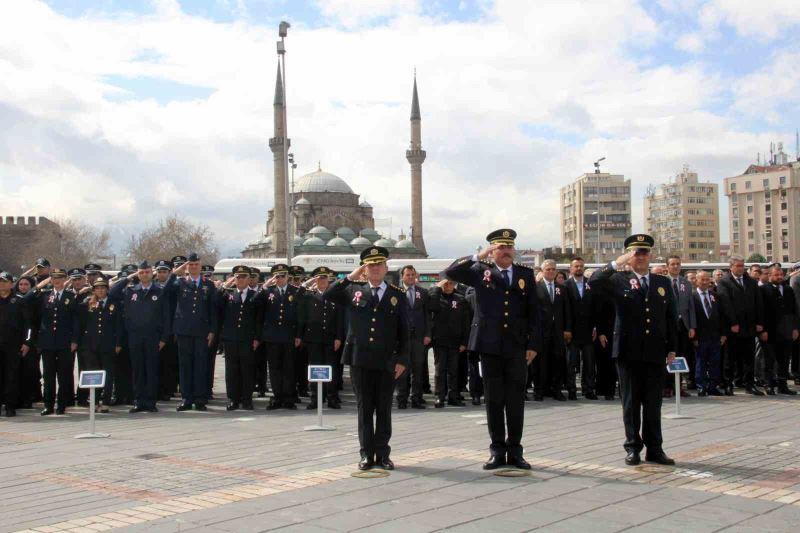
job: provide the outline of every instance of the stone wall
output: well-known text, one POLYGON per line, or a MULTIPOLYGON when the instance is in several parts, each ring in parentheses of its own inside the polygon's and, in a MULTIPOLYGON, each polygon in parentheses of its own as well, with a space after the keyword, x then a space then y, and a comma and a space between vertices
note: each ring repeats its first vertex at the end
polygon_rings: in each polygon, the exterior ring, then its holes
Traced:
POLYGON ((0 216, 0 270, 7 270, 15 275, 19 274, 21 265, 25 264, 27 269, 36 258, 31 256, 31 251, 40 243, 59 233, 59 225, 45 217, 0 216))

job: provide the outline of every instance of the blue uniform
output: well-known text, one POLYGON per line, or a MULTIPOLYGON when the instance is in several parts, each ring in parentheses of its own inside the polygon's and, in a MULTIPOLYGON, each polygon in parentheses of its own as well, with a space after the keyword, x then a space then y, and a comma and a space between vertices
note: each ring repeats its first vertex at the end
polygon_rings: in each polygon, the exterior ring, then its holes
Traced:
POLYGON ((257 339, 258 328, 256 320, 256 292, 248 288, 243 298, 238 289, 230 289, 217 292, 217 305, 221 318, 220 323, 221 341, 224 345, 226 393, 232 403, 243 403, 246 407, 252 405, 252 396, 255 380, 255 371, 253 341, 257 339))

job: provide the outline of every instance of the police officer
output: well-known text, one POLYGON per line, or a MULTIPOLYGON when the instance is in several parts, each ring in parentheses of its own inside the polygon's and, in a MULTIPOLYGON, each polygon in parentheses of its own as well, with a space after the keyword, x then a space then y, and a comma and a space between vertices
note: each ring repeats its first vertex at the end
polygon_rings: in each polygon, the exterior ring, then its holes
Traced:
POLYGON ((389 252, 381 246, 371 246, 362 251, 360 255, 362 264, 346 277, 331 284, 324 293, 325 298, 347 309, 349 314, 347 335, 342 362, 349 365, 358 409, 358 427, 361 459, 358 465, 359 470, 367 470, 375 466, 388 470, 395 469, 390 457, 391 419, 392 396, 396 379, 407 369, 410 361, 408 350, 408 303, 402 290, 385 282, 389 252))
POLYGON ((87 283, 88 286, 93 288, 94 282, 101 278, 105 279, 102 273, 102 268, 99 264, 93 263, 87 263, 83 268, 86 273, 87 283))
POLYGON ((120 354, 122 347, 122 331, 123 327, 121 307, 108 298, 108 282, 103 279, 96 279, 92 287, 92 295, 79 305, 77 314, 78 324, 73 333, 74 342, 78 345, 78 356, 84 370, 105 370, 106 374, 105 384, 100 398, 95 398, 99 403, 99 412, 108 412, 108 407, 111 403, 114 379, 114 358, 120 354))
MULTIPOLYGON (((298 336, 307 351, 309 364, 318 365, 330 365, 332 369, 336 367, 336 353, 343 343, 346 333, 344 326, 344 307, 324 298, 324 293, 330 284, 330 276, 336 275, 328 267, 322 266, 314 269, 309 289, 301 296, 298 308, 298 336)), ((307 406, 308 410, 317 409, 317 402, 327 401, 328 407, 336 409, 342 408, 335 379, 332 383, 323 383, 323 398, 317 398, 317 388, 313 387, 311 393, 311 403, 307 406)))
POLYGON ((301 343, 296 331, 297 325, 296 312, 298 289, 288 283, 289 266, 283 264, 276 264, 271 269, 272 278, 265 283, 265 288, 257 296, 256 300, 258 312, 257 321, 261 341, 266 344, 266 351, 273 394, 266 410, 272 410, 280 408, 295 409, 296 389, 294 350, 301 343))
POLYGON ((0 403, 5 404, 5 413, 7 417, 16 416, 16 408, 19 401, 19 381, 21 358, 27 355, 30 349, 30 340, 26 340, 29 325, 22 298, 14 294, 14 278, 9 272, 0 272, 0 403))
POLYGON ((135 413, 146 411, 157 412, 158 388, 159 351, 164 347, 170 334, 169 325, 169 305, 162 289, 153 283, 153 269, 146 260, 140 263, 138 270, 114 285, 110 293, 112 300, 124 305, 125 322, 131 365, 133 373, 134 395, 134 405, 128 412, 135 413), (138 283, 129 287, 129 283, 138 277, 138 283))
MULTIPOLYGON (((296 399, 299 404, 301 398, 309 396, 309 390, 307 376, 307 369, 309 362, 309 353, 306 345, 301 343, 295 350, 295 368, 296 390, 296 399)), ((289 283, 298 288, 298 298, 302 298, 306 289, 304 283, 307 277, 304 267, 297 265, 293 265, 289 267, 289 283)))
POLYGON ((37 343, 42 355, 44 383, 44 408, 41 415, 65 414, 66 407, 74 401, 74 380, 73 376, 76 345, 71 342, 77 303, 74 294, 65 288, 67 275, 65 269, 53 268, 50 272, 50 277, 42 279, 35 288, 23 297, 24 301, 39 310, 40 322, 38 328, 37 343), (43 289, 52 282, 52 289, 43 289), (58 384, 58 391, 56 397, 56 380, 58 384), (57 405, 54 412, 54 404, 57 400, 57 405))
POLYGON ((590 284, 595 294, 614 301, 616 310, 612 356, 616 359, 622 399, 626 439, 624 446, 627 453, 625 461, 628 465, 641 464, 640 452, 643 446, 647 447, 646 461, 670 466, 675 463, 662 449, 661 416, 662 393, 664 378, 664 365, 674 359, 677 346, 677 315, 671 286, 667 277, 650 274, 649 268, 653 238, 645 234, 634 234, 624 240, 626 253, 591 275, 590 284), (626 265, 632 267, 630 272, 621 271, 626 265))
MULTIPOLYGON (((266 343, 259 342, 254 355, 255 377, 255 390, 258 394, 258 397, 265 397, 267 390, 267 370, 266 343)), ((257 295, 262 289, 261 283, 264 281, 260 269, 256 267, 250 267, 249 288, 257 295)), ((258 337, 260 337, 260 331, 258 337)))
POLYGON ((513 229, 498 229, 487 235, 488 246, 475 255, 456 260, 445 272, 449 278, 475 288, 476 302, 469 348, 479 353, 486 394, 486 406, 489 432, 491 440, 490 457, 482 468, 490 470, 507 464, 522 469, 531 469, 530 464, 523 458, 521 442, 523 428, 525 392, 527 368, 541 349, 541 325, 533 269, 513 262, 516 233, 513 229), (504 420, 508 421, 508 437, 504 420), (493 259, 493 263, 487 262, 487 258, 493 259))
MULTIPOLYGON (((208 384, 207 397, 209 400, 213 399, 213 387, 215 372, 216 361, 220 346, 219 339, 220 318, 218 308, 217 310, 218 315, 216 320, 217 328, 213 332, 214 336, 208 350, 208 384)), ((215 270, 214 265, 203 265, 201 268, 201 274, 204 280, 212 282, 217 287, 213 277, 215 270)))
MULTIPOLYGON (((88 284, 86 271, 82 268, 72 268, 67 271, 69 279, 65 287, 74 294, 77 303, 80 304, 87 300, 91 295, 92 287, 88 284)), ((82 407, 89 407, 88 399, 89 395, 88 389, 77 387, 75 394, 75 404, 82 407)), ((77 370, 78 374, 82 371, 87 369, 86 363, 79 349, 76 353, 78 366, 77 370)))
POLYGON ((217 327, 216 288, 213 282, 202 278, 200 259, 197 253, 190 253, 186 262, 174 270, 167 283, 167 291, 176 295, 177 302, 173 325, 177 339, 179 362, 179 377, 182 401, 177 408, 179 412, 189 410, 194 406, 197 411, 207 411, 206 403, 208 399, 209 369, 208 357, 209 349, 213 344, 217 327))
POLYGON ((434 406, 441 409, 447 404, 453 406, 465 406, 460 397, 459 378, 459 362, 465 358, 470 330, 470 311, 463 297, 455 292, 455 282, 445 278, 438 283, 430 292, 429 306, 432 317, 432 342, 434 354, 435 376, 435 384, 437 399, 434 406))
POLYGON ((254 352, 259 343, 257 339, 258 331, 256 320, 256 292, 249 288, 250 267, 238 264, 232 270, 236 287, 230 287, 230 279, 224 289, 217 292, 217 304, 220 316, 221 336, 224 352, 226 392, 229 400, 226 410, 231 411, 241 408, 248 410, 253 410, 252 396, 254 385, 254 352))
MULTIPOLYGON (((159 400, 168 402, 176 392, 178 384, 178 358, 177 345, 174 334, 170 334, 166 343, 159 354, 159 400)), ((155 278, 154 283, 165 292, 164 296, 167 300, 169 308, 170 332, 174 331, 172 323, 177 305, 177 295, 173 292, 166 291, 166 286, 172 271, 175 267, 172 261, 163 259, 156 262, 155 267, 155 278)), ((186 259, 181 256, 174 257, 183 264, 186 259)))

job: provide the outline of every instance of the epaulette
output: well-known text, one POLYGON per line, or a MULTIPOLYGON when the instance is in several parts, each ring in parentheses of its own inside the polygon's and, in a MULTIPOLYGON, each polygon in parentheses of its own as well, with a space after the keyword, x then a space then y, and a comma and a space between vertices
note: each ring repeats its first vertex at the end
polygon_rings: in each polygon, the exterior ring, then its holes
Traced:
POLYGON ((530 270, 531 270, 532 272, 533 268, 527 265, 520 263, 514 262, 513 265, 516 268, 520 268, 530 270))
POLYGON ((479 260, 478 262, 483 265, 491 268, 495 266, 496 265, 492 262, 484 260, 479 260))
POLYGON ((405 293, 406 291, 405 289, 390 283, 388 285, 393 288, 401 292, 401 293, 405 293))

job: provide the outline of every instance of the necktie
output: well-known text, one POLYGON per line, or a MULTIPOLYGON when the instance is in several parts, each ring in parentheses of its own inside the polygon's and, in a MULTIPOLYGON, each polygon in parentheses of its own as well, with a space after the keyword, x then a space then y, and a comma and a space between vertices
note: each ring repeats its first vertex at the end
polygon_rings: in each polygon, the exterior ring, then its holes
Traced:
POLYGON ((709 318, 712 311, 711 305, 708 297, 708 293, 707 292, 703 292, 703 299, 704 307, 706 314, 709 318))
POLYGON ((379 287, 372 287, 372 302, 373 306, 377 306, 379 302, 379 287))
POLYGON ((101 313, 103 310, 104 306, 104 302, 101 300, 98 304, 98 309, 101 313))
POLYGON ((678 296, 679 289, 678 288, 678 282, 677 278, 673 278, 672 283, 673 290, 676 297, 678 296))
POLYGON ((501 272, 507 288, 508 287, 510 286, 510 279, 508 270, 502 270, 501 272))
POLYGON ((548 282, 548 290, 551 302, 551 304, 554 300, 553 286, 552 282, 548 282))
POLYGON ((736 278, 739 285, 743 288, 744 288, 743 283, 743 279, 741 277, 737 277, 739 278, 736 278))
POLYGON ((415 292, 412 287, 407 290, 408 295, 408 299, 411 307, 413 308, 415 303, 415 292))
POLYGON ((642 293, 646 295, 648 291, 648 286, 647 277, 643 275, 640 279, 640 284, 642 292, 642 293))

